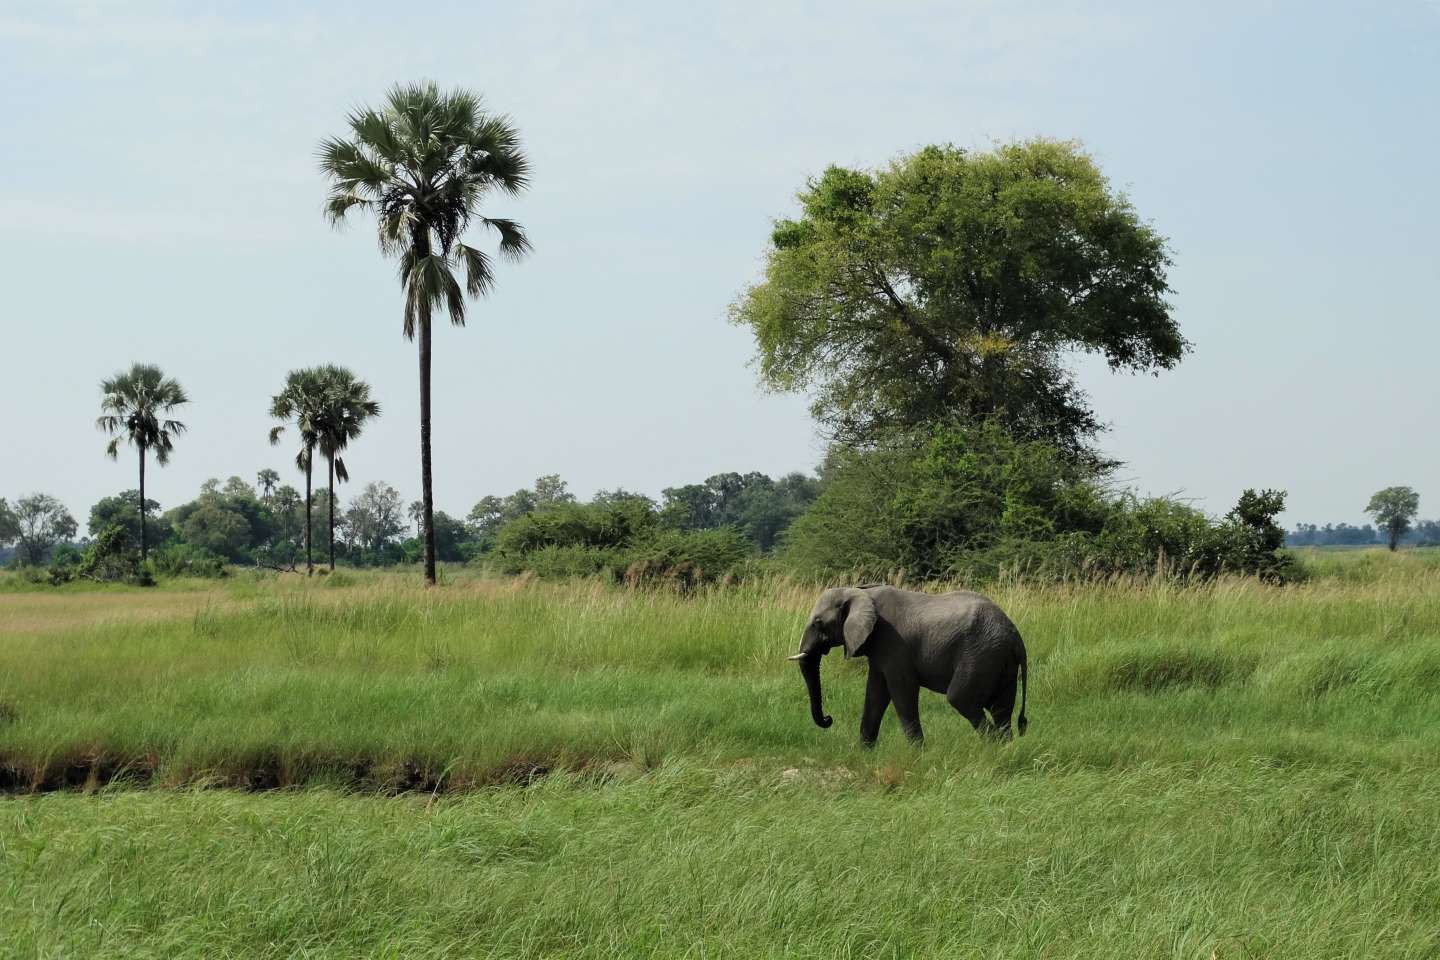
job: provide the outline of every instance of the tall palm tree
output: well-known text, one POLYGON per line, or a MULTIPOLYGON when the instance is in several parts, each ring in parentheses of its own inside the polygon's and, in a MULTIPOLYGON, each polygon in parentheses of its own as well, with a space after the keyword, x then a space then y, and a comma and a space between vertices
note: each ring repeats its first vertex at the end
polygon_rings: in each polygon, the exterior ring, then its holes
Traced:
POLYGON ((311 531, 313 455, 320 438, 321 422, 325 400, 325 381, 320 368, 307 368, 289 371, 284 388, 271 399, 270 416, 285 422, 272 428, 269 434, 270 444, 276 445, 291 422, 296 428, 301 444, 295 463, 305 475, 305 549, 308 574, 313 574, 312 536, 311 531))
POLYGON ((328 520, 329 568, 335 570, 335 481, 348 481, 349 477, 344 461, 339 455, 362 431, 367 420, 380 414, 380 404, 370 399, 370 387, 346 368, 328 365, 319 369, 325 391, 318 426, 318 448, 328 462, 329 484, 329 515, 328 520))
POLYGON ((381 253, 398 258, 404 301, 402 330, 406 339, 418 339, 423 523, 426 581, 436 582, 431 453, 431 317, 442 307, 454 325, 464 326, 466 295, 477 298, 493 287, 492 258, 459 238, 474 223, 497 231, 500 255, 517 260, 531 248, 522 228, 512 220, 480 216, 480 203, 492 190, 515 196, 528 185, 528 160, 520 147, 517 132, 507 118, 483 112, 480 96, 461 90, 442 94, 433 82, 392 88, 381 108, 356 110, 348 119, 352 139, 330 138, 319 145, 319 164, 331 183, 325 213, 337 225, 352 209, 361 208, 375 212, 381 253), (463 289, 456 276, 462 267, 466 276, 463 289))
POLYGON ((148 558, 145 482, 147 452, 153 451, 156 461, 162 466, 167 464, 173 447, 173 439, 186 429, 184 423, 163 417, 175 408, 190 401, 176 379, 165 377, 157 366, 138 363, 101 383, 103 414, 96 421, 97 427, 113 436, 105 451, 113 459, 117 459, 120 440, 126 440, 139 450, 139 481, 140 546, 143 562, 148 558))

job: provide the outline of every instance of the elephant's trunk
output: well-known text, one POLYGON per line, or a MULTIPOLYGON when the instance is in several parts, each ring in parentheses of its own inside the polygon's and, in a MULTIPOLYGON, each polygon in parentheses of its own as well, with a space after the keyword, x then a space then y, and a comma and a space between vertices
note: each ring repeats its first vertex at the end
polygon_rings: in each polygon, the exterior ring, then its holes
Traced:
POLYGON ((820 674, 821 655, 817 652, 804 656, 798 661, 809 695, 812 718, 818 727, 827 728, 833 724, 833 718, 823 713, 820 674))

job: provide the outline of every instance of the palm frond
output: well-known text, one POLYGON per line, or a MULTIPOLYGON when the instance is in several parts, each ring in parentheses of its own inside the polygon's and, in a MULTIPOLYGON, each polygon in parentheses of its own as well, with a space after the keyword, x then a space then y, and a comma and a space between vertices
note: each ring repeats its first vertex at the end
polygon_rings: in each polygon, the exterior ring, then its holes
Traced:
POLYGON ((486 225, 496 230, 500 235, 499 249, 502 256, 513 261, 518 261, 531 251, 531 246, 522 227, 513 220, 498 218, 481 218, 486 225))
POLYGON ((457 256, 466 268, 466 291, 472 296, 477 297, 488 293, 493 286, 494 280, 489 257, 481 251, 460 242, 457 246, 457 256))

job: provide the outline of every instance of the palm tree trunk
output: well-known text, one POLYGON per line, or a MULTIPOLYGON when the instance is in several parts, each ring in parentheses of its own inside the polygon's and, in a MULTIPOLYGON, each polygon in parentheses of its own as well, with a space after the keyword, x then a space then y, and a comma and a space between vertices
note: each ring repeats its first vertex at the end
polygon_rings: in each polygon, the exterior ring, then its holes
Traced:
POLYGON ((327 457, 329 472, 329 517, 328 521, 329 559, 329 567, 332 573, 335 569, 334 512, 334 499, 335 479, 334 456, 327 457))
POLYGON ((306 451, 306 492, 305 501, 306 509, 305 544, 307 567, 307 575, 313 575, 312 542, 312 480, 313 448, 306 451))
POLYGON ((427 584, 434 585, 436 580, 435 540, 433 526, 432 462, 431 455, 431 326, 428 307, 422 307, 419 325, 420 414, 422 473, 422 519, 425 556, 424 578, 427 584))
POLYGON ((145 485, 145 445, 139 444, 139 503, 140 525, 140 546, 142 557, 142 564, 146 562, 148 553, 146 530, 145 485))

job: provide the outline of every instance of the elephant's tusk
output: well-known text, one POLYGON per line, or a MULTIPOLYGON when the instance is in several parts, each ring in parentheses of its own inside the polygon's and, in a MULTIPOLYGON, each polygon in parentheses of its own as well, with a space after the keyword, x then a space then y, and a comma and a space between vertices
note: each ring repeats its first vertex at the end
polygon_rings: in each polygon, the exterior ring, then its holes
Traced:
POLYGON ((804 653, 797 653, 797 654, 787 657, 787 661, 797 661, 802 660, 806 657, 804 653))

